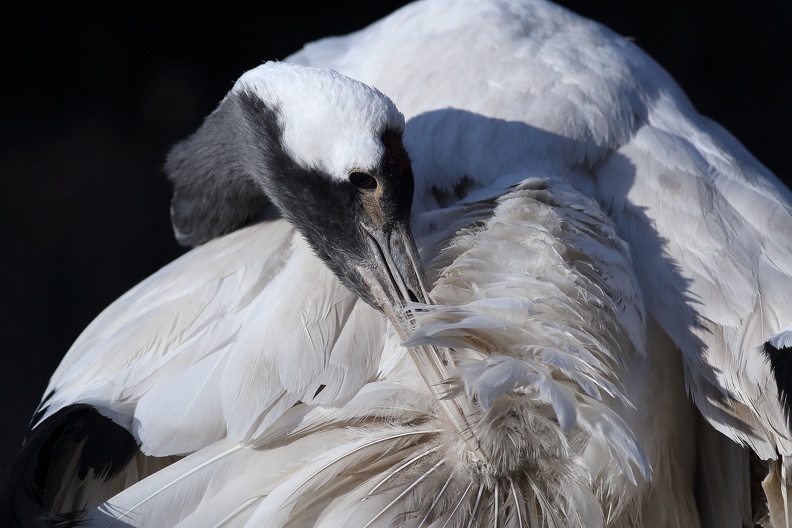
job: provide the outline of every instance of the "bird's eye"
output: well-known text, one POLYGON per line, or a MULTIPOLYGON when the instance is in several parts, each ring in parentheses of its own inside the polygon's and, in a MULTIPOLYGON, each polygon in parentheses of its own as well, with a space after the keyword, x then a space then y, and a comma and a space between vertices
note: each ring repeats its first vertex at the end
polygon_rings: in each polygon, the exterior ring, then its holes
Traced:
POLYGON ((355 186, 360 189, 365 190, 374 190, 377 186, 377 182, 375 178, 369 174, 364 172, 358 172, 356 171, 349 174, 349 181, 355 186))

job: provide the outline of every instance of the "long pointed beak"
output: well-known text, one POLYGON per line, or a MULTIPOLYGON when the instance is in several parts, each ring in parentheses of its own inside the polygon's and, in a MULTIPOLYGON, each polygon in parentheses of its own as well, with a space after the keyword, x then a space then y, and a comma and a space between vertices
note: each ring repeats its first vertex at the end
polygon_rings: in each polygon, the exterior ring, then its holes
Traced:
MULTIPOLYGON (((408 224, 398 224, 389 232, 363 226, 368 236, 368 243, 374 262, 374 267, 368 269, 360 267, 359 271, 370 289, 374 298, 389 318, 393 319, 392 315, 404 314, 404 306, 410 302, 429 303, 428 289, 420 258, 408 224)), ((406 322, 406 318, 402 315, 398 317, 400 321, 406 322)))
MULTIPOLYGON (((364 227, 368 235, 368 242, 376 265, 372 268, 359 270, 373 296, 393 325, 402 340, 406 341, 414 331, 415 322, 410 311, 405 308, 408 303, 431 304, 421 261, 408 224, 398 226, 389 233, 364 227)), ((451 399, 444 394, 443 385, 449 378, 449 370, 456 367, 450 349, 428 346, 416 346, 408 349, 411 356, 424 380, 444 412, 475 458, 486 463, 490 460, 472 431, 468 418, 475 412, 473 404, 463 395, 451 399)))

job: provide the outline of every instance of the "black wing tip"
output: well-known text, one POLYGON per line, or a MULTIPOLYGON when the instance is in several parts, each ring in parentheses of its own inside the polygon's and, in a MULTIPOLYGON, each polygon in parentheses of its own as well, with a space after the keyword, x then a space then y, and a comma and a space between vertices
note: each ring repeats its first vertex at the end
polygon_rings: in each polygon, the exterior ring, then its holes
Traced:
POLYGON ((84 526, 85 511, 80 510, 55 514, 47 509, 45 495, 56 489, 60 482, 74 479, 83 480, 91 469, 95 480, 105 481, 116 476, 128 466, 139 448, 130 433, 89 405, 77 404, 62 409, 46 419, 31 431, 19 454, 6 475, 0 491, 0 517, 8 527, 35 527, 66 528, 84 526), (72 456, 76 449, 80 449, 79 462, 74 475, 67 475, 51 472, 52 467, 57 469, 59 457, 72 456))
POLYGON ((785 347, 777 348, 769 341, 763 345, 763 353, 769 362, 774 379, 775 379, 778 393, 778 398, 783 407, 789 429, 792 431, 792 401, 790 401, 790 395, 792 395, 792 347, 785 347))

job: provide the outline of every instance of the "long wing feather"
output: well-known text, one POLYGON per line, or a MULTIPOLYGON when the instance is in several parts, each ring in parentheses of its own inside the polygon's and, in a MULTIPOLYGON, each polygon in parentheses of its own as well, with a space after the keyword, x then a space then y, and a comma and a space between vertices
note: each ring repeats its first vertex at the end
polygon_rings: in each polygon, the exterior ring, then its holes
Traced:
POLYGON ((63 405, 86 400, 105 401, 103 410, 126 426, 130 423, 136 400, 153 386, 226 346, 239 330, 238 317, 281 268, 280 262, 289 249, 295 231, 284 222, 275 222, 250 228, 211 242, 183 256, 153 275, 112 304, 90 324, 76 341, 51 379, 47 392, 52 393, 41 419, 53 414, 63 405), (267 244, 256 244, 255 240, 266 240, 267 244))
POLYGON ((294 403, 305 400, 326 403, 354 394, 377 371, 385 326, 380 315, 350 294, 320 262, 283 219, 245 229, 199 247, 148 279, 109 307, 79 338, 52 379, 49 390, 54 392, 42 420, 66 404, 89 403, 133 432, 145 453, 156 456, 191 453, 228 435, 240 441, 261 433, 294 403), (303 276, 320 277, 325 290, 318 290, 303 276), (303 328, 304 332, 283 334, 283 327, 303 328), (118 320, 130 320, 129 325, 117 327, 118 320), (164 410, 162 401, 171 402, 164 410), (114 350, 108 358, 105 350, 114 350))

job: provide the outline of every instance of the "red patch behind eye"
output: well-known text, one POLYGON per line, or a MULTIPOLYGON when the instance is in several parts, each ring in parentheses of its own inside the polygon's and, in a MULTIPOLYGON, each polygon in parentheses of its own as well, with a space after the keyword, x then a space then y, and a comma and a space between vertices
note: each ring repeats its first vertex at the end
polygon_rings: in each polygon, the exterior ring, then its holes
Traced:
POLYGON ((381 139, 385 148, 385 163, 388 168, 393 169, 402 169, 408 167, 410 163, 409 155, 403 145, 402 137, 402 133, 392 130, 386 130, 382 135, 381 139))

